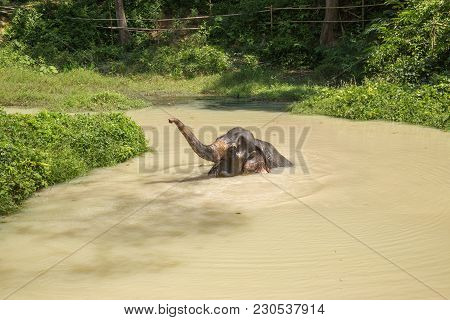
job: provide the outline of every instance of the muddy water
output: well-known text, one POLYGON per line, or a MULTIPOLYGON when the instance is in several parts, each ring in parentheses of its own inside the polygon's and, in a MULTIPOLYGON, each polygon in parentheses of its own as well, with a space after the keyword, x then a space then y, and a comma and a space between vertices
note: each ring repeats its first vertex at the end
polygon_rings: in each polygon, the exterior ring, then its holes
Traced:
POLYGON ((295 116, 279 112, 280 105, 208 101, 165 102, 150 108, 128 112, 145 129, 155 152, 113 167, 95 170, 88 175, 44 190, 26 202, 20 213, 2 220, 0 231, 0 297, 13 299, 260 299, 439 299, 450 296, 450 134, 433 129, 381 122, 357 122, 314 116, 295 116), (210 165, 197 159, 175 128, 166 124, 169 116, 179 117, 207 142, 211 142, 215 134, 229 126, 253 127, 254 132, 271 141, 285 155, 297 164, 294 170, 281 170, 271 174, 212 179, 204 177, 210 165))

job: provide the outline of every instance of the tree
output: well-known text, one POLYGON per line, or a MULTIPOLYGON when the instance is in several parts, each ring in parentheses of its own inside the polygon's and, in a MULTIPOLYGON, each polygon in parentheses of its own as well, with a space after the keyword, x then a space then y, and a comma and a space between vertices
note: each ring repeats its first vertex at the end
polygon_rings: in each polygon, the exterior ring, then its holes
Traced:
POLYGON ((324 21, 322 27, 320 39, 320 45, 331 46, 336 42, 336 35, 335 31, 337 23, 334 21, 338 21, 339 11, 338 7, 339 5, 339 0, 326 0, 326 4, 325 15, 324 21))
POLYGON ((115 0, 115 6, 117 23, 119 28, 119 33, 120 41, 123 45, 129 42, 130 36, 129 32, 127 28, 127 22, 125 13, 124 9, 123 0, 115 0))

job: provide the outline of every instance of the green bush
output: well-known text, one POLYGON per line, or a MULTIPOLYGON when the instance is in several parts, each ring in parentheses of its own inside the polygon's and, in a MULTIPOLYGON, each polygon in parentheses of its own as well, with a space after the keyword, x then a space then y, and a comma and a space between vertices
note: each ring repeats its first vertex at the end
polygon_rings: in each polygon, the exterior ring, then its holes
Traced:
POLYGON ((164 46, 160 47, 155 51, 145 53, 139 56, 139 61, 143 68, 151 72, 164 75, 169 75, 177 77, 185 77, 190 78, 199 75, 205 75, 219 73, 230 68, 231 64, 229 56, 225 52, 218 48, 208 45, 203 45, 199 46, 193 45, 183 45, 178 47, 172 46, 164 46))
POLYGON ((450 83, 448 79, 432 85, 425 85, 417 86, 394 84, 383 81, 366 81, 362 86, 350 85, 335 89, 331 88, 323 88, 320 93, 290 106, 291 111, 295 113, 318 114, 360 120, 372 120, 379 119, 391 121, 397 121, 434 127, 446 130, 450 129, 450 83))
POLYGON ((0 48, 0 67, 31 67, 37 65, 34 59, 27 55, 23 54, 18 50, 13 49, 12 46, 5 46, 0 48))
POLYGON ((10 45, 6 46, 0 46, 0 68, 28 68, 34 69, 44 74, 54 74, 58 73, 58 69, 54 66, 46 64, 46 63, 42 58, 34 59, 28 55, 23 53, 19 48, 22 46, 16 45, 14 49, 13 46, 10 45))
POLYGON ((13 212, 21 202, 43 187, 64 181, 86 173, 93 168, 113 165, 128 159, 147 150, 145 139, 142 130, 130 119, 122 114, 116 113, 89 115, 84 114, 72 115, 49 112, 43 112, 33 115, 7 114, 0 111, 0 214, 7 214, 13 212))
POLYGON ((91 111, 100 110, 104 111, 121 110, 127 110, 137 108, 141 108, 147 105, 143 100, 131 99, 127 97, 120 93, 111 91, 104 91, 98 93, 92 94, 88 94, 84 93, 70 96, 65 100, 61 109, 68 110, 86 110, 91 111))
POLYGON ((374 43, 368 63, 368 69, 372 74, 376 74, 391 81, 414 82, 427 82, 433 74, 441 72, 450 68, 450 0, 412 0, 406 2, 406 7, 393 19, 375 25, 371 28, 379 33, 380 43, 374 43))
POLYGON ((90 51, 107 43, 107 36, 104 31, 97 28, 95 21, 70 19, 67 17, 99 17, 102 13, 102 6, 93 6, 84 1, 66 1, 57 3, 47 1, 39 3, 35 3, 32 7, 20 8, 15 11, 5 33, 6 39, 32 58, 41 60, 44 64, 55 65, 61 68, 71 68, 81 66, 88 66, 95 62, 90 51))
POLYGON ((313 75, 315 79, 328 82, 343 81, 348 81, 353 80, 358 81, 362 81, 364 77, 364 73, 365 61, 367 57, 367 52, 368 42, 366 38, 368 36, 353 36, 343 37, 334 47, 320 47, 315 50, 321 62, 315 66, 313 75))
POLYGON ((311 0, 242 0, 240 1, 218 1, 213 7, 215 14, 223 14, 239 12, 244 14, 238 16, 230 17, 217 17, 208 23, 211 29, 208 41, 213 44, 218 45, 234 52, 256 55, 260 61, 262 61, 273 66, 281 66, 287 68, 298 68, 310 66, 315 62, 314 49, 317 45, 320 32, 320 24, 302 23, 293 23, 292 20, 323 20, 323 13, 319 10, 291 11, 273 11, 273 25, 270 24, 270 14, 267 10, 269 6, 278 7, 298 7, 311 6, 311 0))

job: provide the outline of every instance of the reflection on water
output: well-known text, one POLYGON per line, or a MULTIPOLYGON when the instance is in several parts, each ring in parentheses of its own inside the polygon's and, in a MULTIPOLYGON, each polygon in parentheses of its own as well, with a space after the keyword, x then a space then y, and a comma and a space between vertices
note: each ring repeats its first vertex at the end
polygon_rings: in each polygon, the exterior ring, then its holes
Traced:
POLYGON ((0 296, 15 299, 111 298, 150 299, 306 299, 372 299, 442 298, 450 296, 450 255, 446 254, 450 245, 450 201, 448 196, 450 189, 450 134, 433 129, 381 122, 357 122, 314 116, 295 116, 280 112, 286 105, 211 99, 201 100, 171 99, 157 102, 154 107, 128 112, 145 129, 154 152, 115 167, 94 170, 87 176, 43 190, 30 199, 19 214, 6 218, 0 227, 0 296), (178 117, 193 129, 208 144, 228 127, 237 126, 247 127, 271 141, 281 153, 297 164, 294 170, 277 170, 270 174, 211 179, 206 175, 211 165, 196 156, 175 128, 166 122, 170 116, 178 117), (303 144, 298 142, 305 127, 311 128, 303 144), (299 148, 309 171, 299 166, 299 148))

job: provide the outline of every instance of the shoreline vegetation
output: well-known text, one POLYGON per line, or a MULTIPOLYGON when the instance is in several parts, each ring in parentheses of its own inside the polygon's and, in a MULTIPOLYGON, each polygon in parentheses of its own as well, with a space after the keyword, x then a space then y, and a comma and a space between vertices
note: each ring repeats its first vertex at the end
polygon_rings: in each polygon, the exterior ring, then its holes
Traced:
POLYGON ((121 113, 104 113, 92 115, 81 114, 71 115, 62 113, 43 111, 35 115, 27 114, 6 114, 0 110, 0 216, 15 212, 23 201, 42 188, 86 174, 89 170, 100 167, 111 166, 127 160, 148 150, 143 130, 128 117, 121 113))
POLYGON ((26 67, 1 67, 0 72, 0 107, 29 108, 42 108, 56 112, 123 111, 151 106, 151 101, 159 98, 182 97, 216 97, 239 98, 262 101, 278 101, 291 102, 286 111, 298 114, 314 114, 358 120, 380 120, 401 122, 432 127, 444 130, 450 130, 450 82, 438 81, 436 85, 425 84, 419 85, 396 84, 382 80, 367 80, 360 84, 343 84, 339 86, 331 86, 315 83, 307 76, 299 76, 271 70, 243 70, 225 73, 184 78, 147 74, 133 75, 105 75, 93 70, 77 69, 59 73, 45 73, 26 67))

